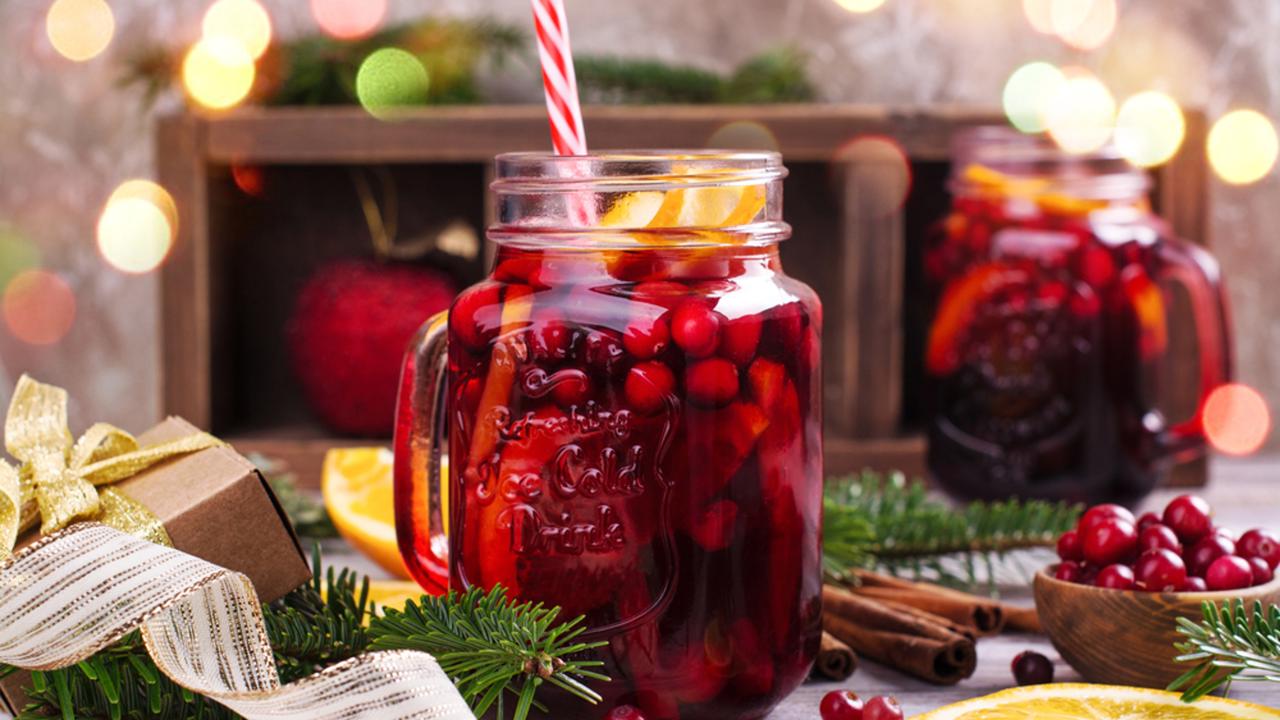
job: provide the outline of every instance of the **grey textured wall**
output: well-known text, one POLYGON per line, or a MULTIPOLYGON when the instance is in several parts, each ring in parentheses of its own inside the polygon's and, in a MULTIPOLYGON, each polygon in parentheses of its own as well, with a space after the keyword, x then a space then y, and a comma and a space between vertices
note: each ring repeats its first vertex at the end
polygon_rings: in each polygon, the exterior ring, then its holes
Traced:
MULTIPOLYGON (((1088 65, 1102 74, 1119 98, 1138 89, 1158 88, 1214 114, 1245 104, 1280 119, 1280 3, 1273 0, 1123 0, 1116 36, 1100 50, 1082 55, 1028 29, 1016 0, 891 0, 871 15, 852 15, 829 0, 567 0, 579 50, 672 58, 723 69, 763 49, 782 43, 800 44, 810 52, 813 74, 826 98, 911 105, 947 101, 995 104, 1007 74, 1020 63, 1039 58, 1088 65)), ((126 276, 107 268, 94 249, 93 228, 102 203, 119 181, 151 172, 151 121, 138 92, 116 87, 122 60, 132 48, 165 38, 172 42, 194 41, 207 0, 108 0, 116 13, 117 35, 105 54, 86 64, 72 64, 54 53, 44 35, 43 16, 49 0, 0 0, 0 222, 37 243, 45 265, 62 272, 77 293, 80 313, 67 338, 52 347, 28 347, 0 329, 0 400, 18 373, 28 371, 72 389, 77 423, 100 418, 139 428, 159 415, 156 286, 155 278, 126 276)), ((1275 177, 1246 189, 1214 185, 1213 243, 1229 278, 1237 323, 1240 376, 1274 399, 1280 395, 1280 287, 1271 279, 1280 266, 1280 245, 1271 237, 1280 220, 1275 177)), ((489 13, 525 23, 529 6, 522 0, 391 0, 393 18, 408 18, 424 12, 448 14, 489 13)), ((312 28, 305 0, 266 0, 279 34, 287 36, 312 28)), ((537 84, 528 76, 502 81, 502 92, 536 98, 537 84)))

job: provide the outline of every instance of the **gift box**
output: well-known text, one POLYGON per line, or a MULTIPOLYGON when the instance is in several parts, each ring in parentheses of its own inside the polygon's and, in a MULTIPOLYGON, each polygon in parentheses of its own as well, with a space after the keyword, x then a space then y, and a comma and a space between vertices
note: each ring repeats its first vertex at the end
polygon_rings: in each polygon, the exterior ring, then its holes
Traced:
MULTIPOLYGON (((176 548, 249 577, 263 603, 276 600, 310 579, 308 560, 283 510, 258 469, 227 444, 172 458, 112 485, 159 518, 176 548)), ((200 431, 182 418, 172 417, 138 437, 143 446, 179 439, 200 431)), ((18 673, 0 681, 0 699, 11 714, 27 703, 22 687, 29 684, 28 673, 18 673)), ((40 533, 33 529, 19 539, 18 549, 37 541, 40 533)))

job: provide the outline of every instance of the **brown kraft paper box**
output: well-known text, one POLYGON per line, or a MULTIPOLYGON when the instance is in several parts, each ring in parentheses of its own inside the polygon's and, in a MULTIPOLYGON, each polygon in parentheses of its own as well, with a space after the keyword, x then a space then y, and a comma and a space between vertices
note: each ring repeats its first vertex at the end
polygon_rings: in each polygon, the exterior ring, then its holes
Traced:
MULTIPOLYGON (((114 485, 160 518, 177 549, 249 576, 262 602, 274 601, 311 578, 306 555, 293 532, 290 523, 258 469, 229 446, 220 446, 171 459, 114 485)), ((138 438, 143 446, 180 438, 199 430, 181 418, 170 417, 138 438)), ((14 714, 28 703, 20 688, 28 684, 28 673, 19 672, 0 682, 0 708, 14 714)), ((18 540, 19 549, 39 539, 34 529, 18 540)))

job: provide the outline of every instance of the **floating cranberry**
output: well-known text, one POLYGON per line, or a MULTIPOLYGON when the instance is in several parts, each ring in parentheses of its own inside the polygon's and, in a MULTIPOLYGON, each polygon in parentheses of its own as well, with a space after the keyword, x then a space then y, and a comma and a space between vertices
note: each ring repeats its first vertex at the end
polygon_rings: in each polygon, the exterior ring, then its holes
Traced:
POLYGON ((1104 520, 1111 519, 1120 519, 1132 524, 1136 522, 1132 513, 1124 507, 1113 504, 1099 504, 1088 509, 1081 518, 1078 524, 1079 530, 1086 534, 1104 520))
POLYGON ((561 406, 566 408, 585 403, 591 391, 590 379, 583 371, 575 369, 564 369, 555 373, 555 384, 552 389, 551 394, 554 401, 561 406))
POLYGON ((660 353, 666 346, 670 337, 670 332, 666 315, 660 316, 646 316, 633 320, 626 329, 623 336, 623 342, 625 349, 638 360, 646 360, 651 359, 660 353))
POLYGON ((665 406, 667 398, 672 394, 675 386, 675 380, 671 371, 665 364, 655 361, 639 362, 628 371, 624 389, 629 406, 639 412, 648 414, 657 412, 665 406))
POLYGON ((713 406, 723 405, 731 400, 739 392, 739 373, 736 365, 722 358, 711 358, 693 363, 688 369, 686 375, 686 390, 691 401, 702 405, 713 406))
POLYGON ((1054 678, 1054 667, 1052 663, 1047 657, 1040 653, 1028 650, 1022 652, 1015 656, 1011 664, 1012 675, 1019 686, 1051 683, 1054 678))
POLYGON ((1134 572, 1126 565, 1118 564, 1112 564, 1101 569, 1093 582, 1097 587, 1116 590, 1129 590, 1133 589, 1135 582, 1134 572))
POLYGON ((621 705, 613 708, 608 715, 606 720, 647 720, 638 707, 630 705, 621 705))
POLYGON ((1280 542, 1275 535, 1264 529, 1252 529, 1242 535, 1237 545, 1240 555, 1247 558, 1262 558, 1273 570, 1280 566, 1280 542))
POLYGON ((689 294, 689 289, 684 285, 670 281, 652 281, 639 283, 632 289, 632 297, 639 301, 670 309, 676 306, 682 298, 689 294))
POLYGON ((1068 530, 1061 535, 1057 542, 1057 553, 1062 560, 1078 561, 1083 559, 1083 554, 1082 543, 1078 530, 1068 530))
POLYGON ((864 716, 864 703, 855 693, 845 690, 827 692, 820 701, 820 712, 821 720, 862 720, 864 716))
POLYGON ((1203 538, 1194 545, 1186 556, 1188 570, 1193 574, 1203 576, 1208 567, 1218 558, 1236 553, 1235 543, 1228 539, 1218 535, 1210 535, 1203 538))
POLYGON ((714 353, 719 342, 721 323, 721 316, 701 302, 688 300, 677 308, 671 320, 671 335, 675 342, 679 346, 689 355, 696 358, 706 357, 714 353))
POLYGON ((475 286, 458 296, 450 310, 449 325, 452 335, 472 350, 482 350, 496 337, 501 325, 501 305, 499 300, 501 285, 490 282, 475 286))
POLYGON ((1174 532, 1164 524, 1155 523, 1139 530, 1139 552, 1155 549, 1165 549, 1180 554, 1182 550, 1182 546, 1174 532))
POLYGON ((1054 578, 1066 582, 1077 583, 1081 582, 1084 575, 1083 569, 1079 563, 1072 561, 1063 561, 1056 566, 1054 572, 1054 578))
POLYGON ((563 321, 543 315, 535 320, 530 331, 530 349, 534 358, 543 363, 554 363, 567 359, 571 354, 574 337, 574 330, 563 321))
POLYGON ((1108 518, 1100 521, 1083 536, 1083 555, 1089 563, 1099 566, 1105 566, 1125 561, 1136 555, 1138 539, 1137 532, 1132 523, 1118 518, 1108 518))
POLYGON ((887 696, 874 696, 866 702, 863 711, 862 720, 904 720, 904 713, 896 698, 887 696))
POLYGON ((1253 578, 1253 585, 1261 585, 1271 582, 1275 576, 1274 571, 1266 560, 1259 557, 1254 557, 1246 559, 1252 569, 1253 578))
POLYGON ((1152 592, 1176 592, 1185 586, 1187 579, 1187 568, 1182 558, 1174 551, 1164 548, 1147 549, 1139 559, 1134 572, 1136 581, 1146 590, 1152 592))
POLYGON ((1114 260, 1109 250, 1102 246, 1092 245, 1085 248, 1081 256, 1080 275, 1086 282, 1095 287, 1099 287, 1108 283, 1115 277, 1116 271, 1114 260))
POLYGON ((1249 563, 1242 558, 1234 555, 1228 555, 1216 558, 1205 572, 1204 579, 1209 590, 1214 591, 1234 590, 1248 587, 1253 584, 1253 571, 1249 563))
POLYGON ((720 353, 726 358, 744 367, 754 356, 761 337, 762 319, 759 315, 752 314, 736 318, 724 324, 720 345, 720 353))
POLYGON ((1212 532, 1211 509, 1207 502, 1197 496, 1183 495, 1172 500, 1166 507, 1163 514, 1164 524, 1171 528, 1185 544, 1191 544, 1212 532))
POLYGON ((1188 577, 1182 588, 1182 592, 1207 592, 1207 585, 1202 577, 1194 576, 1188 576, 1188 577))
POLYGON ((1138 519, 1137 526, 1140 531, 1152 525, 1159 524, 1163 524, 1160 516, 1154 512, 1149 511, 1142 514, 1138 519))

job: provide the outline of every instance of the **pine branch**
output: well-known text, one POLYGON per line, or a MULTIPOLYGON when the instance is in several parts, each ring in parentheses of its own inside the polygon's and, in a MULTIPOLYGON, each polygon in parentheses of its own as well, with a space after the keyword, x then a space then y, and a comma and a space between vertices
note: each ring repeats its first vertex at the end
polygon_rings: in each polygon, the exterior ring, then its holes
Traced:
POLYGON ((1196 663, 1194 667, 1170 684, 1168 690, 1183 691, 1183 701, 1191 702, 1234 681, 1265 682, 1280 682, 1280 606, 1272 605, 1265 609, 1260 601, 1247 610, 1243 601, 1236 600, 1219 606, 1211 602, 1203 603, 1203 622, 1197 623, 1185 618, 1179 618, 1177 631, 1187 639, 1174 645, 1181 654, 1176 658, 1179 662, 1196 663))
POLYGON ((763 53, 747 60, 728 77, 704 69, 654 60, 596 56, 575 56, 578 84, 587 102, 621 104, 680 103, 701 104, 717 102, 731 104, 796 102, 810 100, 816 96, 816 91, 807 74, 805 55, 794 48, 783 48, 763 53))
POLYGON ((867 471, 860 475, 828 481, 825 500, 824 547, 825 568, 832 579, 846 580, 847 570, 856 567, 878 567, 893 573, 920 576, 928 572, 944 583, 972 586, 979 584, 979 562, 989 569, 1014 551, 1051 546, 1062 532, 1074 526, 1081 508, 1061 503, 1013 500, 991 503, 976 502, 960 508, 930 498, 921 483, 909 483, 901 473, 885 475, 867 471), (964 569, 958 575, 952 567, 958 564, 964 569))
POLYGON ((442 597, 425 596, 418 602, 410 601, 402 611, 390 610, 370 623, 374 649, 411 649, 432 653, 478 717, 493 709, 500 720, 506 717, 504 708, 507 694, 515 697, 514 720, 525 720, 532 708, 545 709, 534 697, 544 684, 550 684, 593 705, 602 697, 585 684, 586 680, 609 681, 608 677, 593 670, 604 663, 579 657, 586 651, 603 646, 605 642, 582 643, 583 617, 557 624, 560 609, 530 603, 516 604, 508 600, 505 589, 500 586, 487 593, 475 587, 464 594, 452 592, 442 597))

